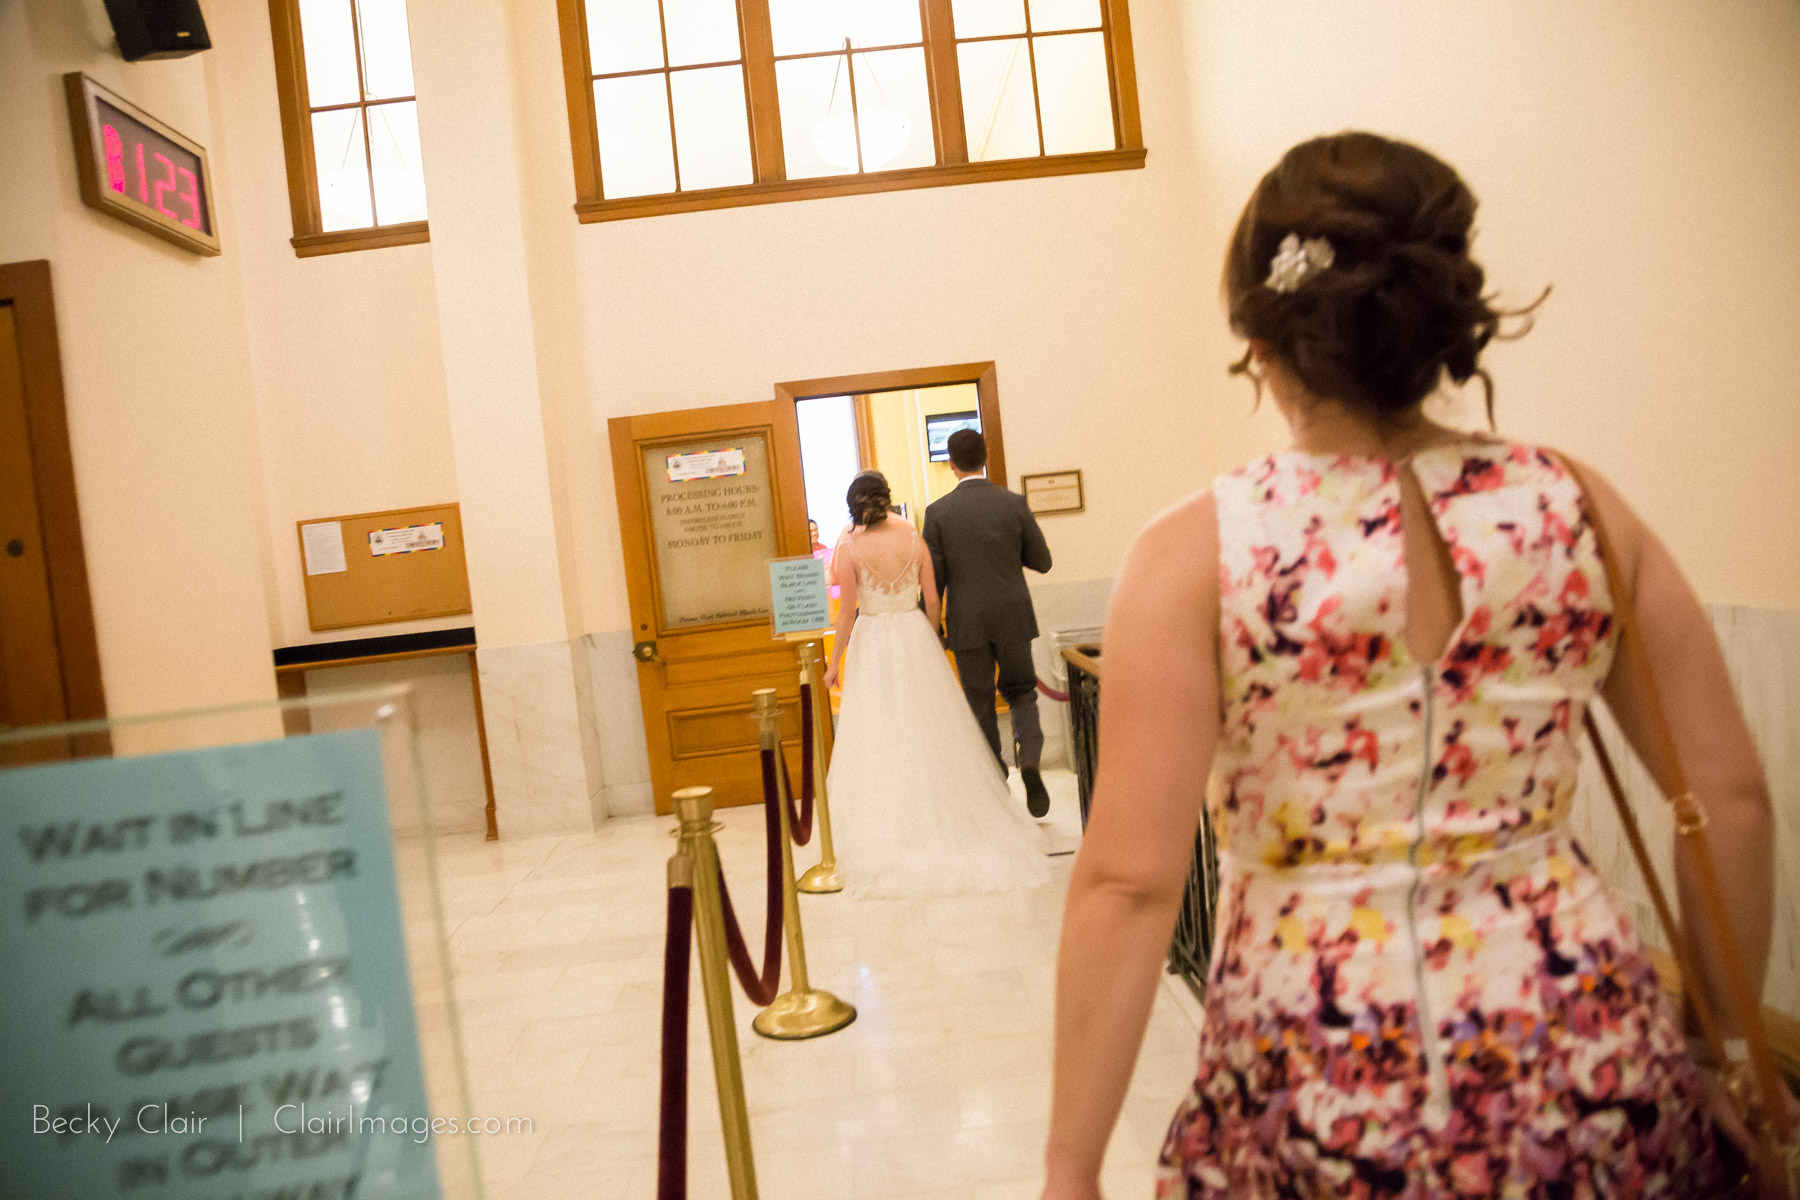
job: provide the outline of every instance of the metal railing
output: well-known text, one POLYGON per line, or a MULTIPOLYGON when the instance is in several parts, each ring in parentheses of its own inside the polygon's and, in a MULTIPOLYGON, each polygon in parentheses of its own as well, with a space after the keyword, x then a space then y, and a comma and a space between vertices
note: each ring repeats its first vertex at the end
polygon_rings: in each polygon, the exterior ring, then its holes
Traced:
MULTIPOLYGON (((1217 842, 1208 815, 1203 811, 1196 837, 1194 853, 1183 900, 1168 954, 1168 971, 1181 976, 1197 996, 1204 996, 1208 966, 1214 941, 1218 894, 1217 842)), ((1068 667, 1072 751, 1077 779, 1081 818, 1084 829, 1088 819, 1099 754, 1098 721, 1101 670, 1101 648, 1097 644, 1066 647, 1061 653, 1068 667)))

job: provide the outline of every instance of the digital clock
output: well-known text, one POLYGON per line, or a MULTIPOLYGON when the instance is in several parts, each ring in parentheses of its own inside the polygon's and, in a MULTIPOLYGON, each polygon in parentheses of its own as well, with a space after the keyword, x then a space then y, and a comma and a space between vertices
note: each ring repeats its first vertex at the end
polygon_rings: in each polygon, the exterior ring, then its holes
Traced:
POLYGON ((154 233, 200 255, 220 254, 206 154, 202 146, 76 71, 64 76, 76 152, 81 199, 90 206, 154 233))

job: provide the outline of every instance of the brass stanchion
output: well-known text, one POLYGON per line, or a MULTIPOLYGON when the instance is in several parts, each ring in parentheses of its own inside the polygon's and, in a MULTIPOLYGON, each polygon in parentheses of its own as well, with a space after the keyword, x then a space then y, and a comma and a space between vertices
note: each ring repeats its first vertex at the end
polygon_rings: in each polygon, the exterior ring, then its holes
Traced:
POLYGON ((726 939, 719 887, 719 863, 714 837, 712 788, 696 787, 677 790, 672 797, 680 824, 678 849, 668 866, 671 887, 683 876, 692 888, 704 1002, 706 1008, 732 1200, 758 1200, 755 1173, 727 963, 726 939))
MULTIPOLYGON (((790 969, 790 987, 754 1018, 751 1026, 762 1036, 780 1040, 798 1040, 821 1036, 845 1027, 856 1018, 855 1008, 828 992, 811 988, 808 978, 798 900, 793 871, 790 799, 783 781, 786 773, 777 766, 776 773, 782 856, 783 909, 790 969)), ((767 688, 753 692, 753 702, 760 729, 760 743, 763 750, 781 756, 778 700, 775 689, 767 688)))
POLYGON ((801 891, 813 894, 837 893, 843 890, 844 882, 836 860, 830 821, 826 782, 827 764, 824 735, 830 724, 830 702, 822 681, 820 643, 808 641, 798 647, 801 683, 808 686, 813 717, 811 745, 802 749, 812 755, 814 796, 821 833, 821 860, 801 875, 795 887, 801 891))

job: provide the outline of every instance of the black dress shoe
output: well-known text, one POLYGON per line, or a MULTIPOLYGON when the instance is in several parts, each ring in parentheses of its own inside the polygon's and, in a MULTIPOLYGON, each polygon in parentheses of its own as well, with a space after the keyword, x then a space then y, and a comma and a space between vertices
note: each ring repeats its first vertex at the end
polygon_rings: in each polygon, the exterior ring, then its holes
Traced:
POLYGON ((1034 818, 1043 818, 1049 811, 1050 799, 1047 789, 1041 778, 1039 770, 1035 767, 1020 767, 1021 777, 1026 791, 1028 812, 1034 818))

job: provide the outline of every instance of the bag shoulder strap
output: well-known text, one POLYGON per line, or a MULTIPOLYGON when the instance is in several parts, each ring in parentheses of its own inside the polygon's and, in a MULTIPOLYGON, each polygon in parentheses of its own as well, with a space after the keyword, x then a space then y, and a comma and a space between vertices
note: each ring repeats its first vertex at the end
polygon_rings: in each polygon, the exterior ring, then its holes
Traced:
MULTIPOLYGON (((1719 948, 1727 998, 1746 1041, 1755 1085, 1762 1096, 1779 1097, 1781 1086, 1761 1018, 1760 998, 1753 993, 1738 941, 1732 929, 1706 831, 1706 814, 1689 786, 1656 683, 1631 596, 1623 580, 1617 554, 1602 521, 1595 495, 1580 468, 1564 457, 1562 463, 1580 490, 1587 520, 1592 525, 1614 607, 1613 619, 1619 628, 1620 646, 1638 677, 1652 740, 1656 743, 1675 795, 1667 797, 1675 816, 1678 854, 1686 845, 1707 932, 1719 948)), ((1682 935, 1590 710, 1585 720, 1595 754, 1681 974, 1685 998, 1712 1051, 1722 1065, 1728 1061, 1722 1036, 1700 977, 1690 942, 1682 935)), ((1792 1134, 1785 1105, 1769 1106, 1784 1139, 1792 1134)))

